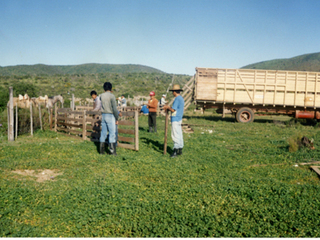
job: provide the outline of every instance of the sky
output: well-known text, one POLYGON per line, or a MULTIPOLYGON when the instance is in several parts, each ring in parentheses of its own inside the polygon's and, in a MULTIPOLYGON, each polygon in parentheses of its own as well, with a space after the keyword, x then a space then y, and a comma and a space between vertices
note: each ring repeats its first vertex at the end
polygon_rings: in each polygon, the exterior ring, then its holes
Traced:
POLYGON ((275 59, 289 58, 309 53, 320 52, 320 0, 315 0, 0 0, 0 67, 26 64, 71 65, 90 63, 129 64, 138 64, 152 67, 168 73, 194 75, 196 67, 219 68, 239 68, 252 63, 275 59))

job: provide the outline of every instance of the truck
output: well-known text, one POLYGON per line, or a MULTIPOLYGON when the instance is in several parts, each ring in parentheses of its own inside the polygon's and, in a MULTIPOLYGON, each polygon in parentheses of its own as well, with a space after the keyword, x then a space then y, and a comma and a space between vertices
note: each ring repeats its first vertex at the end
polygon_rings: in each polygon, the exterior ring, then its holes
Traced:
POLYGON ((300 71, 269 70, 249 69, 231 69, 209 68, 197 68, 194 80, 193 100, 197 108, 207 109, 212 108, 218 108, 217 112, 222 113, 224 118, 226 111, 233 113, 238 122, 247 123, 254 121, 255 114, 259 112, 284 114, 292 116, 296 118, 313 119, 320 119, 320 72, 300 71))

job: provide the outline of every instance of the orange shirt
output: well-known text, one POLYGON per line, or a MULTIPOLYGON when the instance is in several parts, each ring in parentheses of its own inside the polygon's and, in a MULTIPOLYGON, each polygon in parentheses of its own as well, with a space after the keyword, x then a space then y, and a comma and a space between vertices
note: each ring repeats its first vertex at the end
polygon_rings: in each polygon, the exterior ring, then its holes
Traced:
POLYGON ((150 99, 148 102, 148 104, 151 106, 148 106, 149 112, 157 112, 158 102, 158 101, 155 97, 154 99, 150 99))

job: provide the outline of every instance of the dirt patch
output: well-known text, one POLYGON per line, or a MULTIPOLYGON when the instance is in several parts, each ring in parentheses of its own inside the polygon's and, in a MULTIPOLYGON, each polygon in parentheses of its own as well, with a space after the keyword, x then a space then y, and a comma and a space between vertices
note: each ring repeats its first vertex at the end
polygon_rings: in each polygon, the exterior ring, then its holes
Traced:
POLYGON ((55 180, 55 177, 59 175, 62 175, 62 173, 57 172, 60 170, 43 169, 45 170, 19 170, 11 171, 14 173, 25 176, 30 176, 35 177, 38 179, 35 181, 39 182, 43 182, 47 180, 51 180, 51 181, 55 180))

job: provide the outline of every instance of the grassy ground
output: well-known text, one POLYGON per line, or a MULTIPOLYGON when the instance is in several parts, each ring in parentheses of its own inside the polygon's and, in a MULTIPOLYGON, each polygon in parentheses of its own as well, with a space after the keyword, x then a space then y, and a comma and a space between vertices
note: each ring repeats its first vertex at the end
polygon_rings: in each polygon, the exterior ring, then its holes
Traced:
MULTIPOLYGON (((209 125, 205 127, 193 126, 194 134, 184 134, 185 144, 182 156, 172 159, 163 155, 164 129, 164 118, 158 118, 158 134, 147 133, 147 116, 140 116, 140 151, 136 152, 119 148, 117 157, 99 155, 95 143, 73 139, 51 132, 36 132, 34 136, 20 136, 16 142, 1 141, 0 146, 0 236, 21 237, 193 237, 319 237, 320 193, 319 176, 307 167, 295 163, 317 161, 320 147, 320 135, 317 127, 294 122, 287 117, 257 117, 253 124, 237 124, 230 115, 224 119, 209 112, 202 116, 189 112, 186 116, 186 123, 209 125), (304 148, 294 152, 288 152, 288 138, 303 135, 314 139, 315 151, 304 148), (38 182, 36 175, 47 168, 61 174, 50 178, 46 181, 38 182), (35 170, 34 176, 27 176, 15 173, 14 170, 35 170)), ((169 130, 168 151, 172 152, 172 143, 169 130)))

